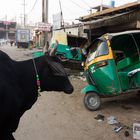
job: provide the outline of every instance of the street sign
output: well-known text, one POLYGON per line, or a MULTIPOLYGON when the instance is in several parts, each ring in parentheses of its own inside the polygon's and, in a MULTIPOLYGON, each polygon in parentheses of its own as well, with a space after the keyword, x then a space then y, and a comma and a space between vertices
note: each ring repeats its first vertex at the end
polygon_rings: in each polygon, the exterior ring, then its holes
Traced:
POLYGON ((53 17, 53 29, 55 30, 56 29, 60 29, 61 27, 62 16, 61 13, 56 13, 58 14, 54 14, 53 17))
POLYGON ((36 26, 39 31, 51 31, 51 25, 47 23, 42 22, 38 22, 37 24, 36 22, 36 26))

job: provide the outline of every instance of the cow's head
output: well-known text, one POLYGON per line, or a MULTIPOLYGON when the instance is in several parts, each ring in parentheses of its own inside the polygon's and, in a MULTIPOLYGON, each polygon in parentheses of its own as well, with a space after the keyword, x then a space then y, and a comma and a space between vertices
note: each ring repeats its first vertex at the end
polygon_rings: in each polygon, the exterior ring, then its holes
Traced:
POLYGON ((68 76, 63 66, 59 60, 58 58, 50 56, 45 56, 45 63, 46 63, 42 70, 40 80, 41 78, 41 89, 47 91, 63 91, 68 94, 71 94, 73 91, 73 87, 68 78, 68 76))

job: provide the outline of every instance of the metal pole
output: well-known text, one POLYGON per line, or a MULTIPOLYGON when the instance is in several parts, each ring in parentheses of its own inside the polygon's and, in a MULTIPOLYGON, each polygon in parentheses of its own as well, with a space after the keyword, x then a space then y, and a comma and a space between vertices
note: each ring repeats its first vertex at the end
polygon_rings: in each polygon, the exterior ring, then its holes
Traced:
POLYGON ((42 22, 48 23, 48 0, 42 0, 42 22))
POLYGON ((8 39, 8 24, 6 24, 6 39, 8 39))
POLYGON ((45 0, 45 10, 44 8, 45 12, 44 10, 45 14, 45 23, 48 23, 48 0, 45 0))
POLYGON ((42 22, 44 22, 44 0, 42 0, 42 22))
POLYGON ((25 10, 25 0, 24 1, 24 5, 23 3, 24 9, 24 29, 26 24, 26 23, 25 10))
MULTIPOLYGON (((48 23, 48 0, 42 0, 42 22, 48 23)), ((44 32, 43 35, 43 46, 47 47, 45 45, 48 40, 48 36, 47 32, 44 32)))
POLYGON ((60 0, 59 0, 59 4, 61 13, 61 29, 63 26, 63 22, 62 19, 63 21, 63 16, 61 4, 60 0))

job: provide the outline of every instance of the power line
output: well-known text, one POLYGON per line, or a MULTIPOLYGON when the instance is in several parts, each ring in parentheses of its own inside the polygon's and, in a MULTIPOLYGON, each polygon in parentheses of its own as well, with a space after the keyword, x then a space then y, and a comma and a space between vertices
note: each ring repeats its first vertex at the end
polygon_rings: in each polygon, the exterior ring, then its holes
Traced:
MULTIPOLYGON (((76 12, 71 9, 71 8, 64 5, 63 4, 63 9, 68 10, 66 11, 70 14, 75 14, 75 15, 80 13, 78 12, 76 12)), ((64 13, 63 13, 64 15, 66 14, 64 13)))
MULTIPOLYGON (((65 5, 62 6, 65 12, 65 10, 70 14, 76 15, 74 16, 76 17, 70 20, 76 20, 76 18, 78 18, 82 12, 72 10, 71 8, 66 6, 66 5, 65 5)), ((65 13, 63 13, 64 17, 63 16, 64 20, 66 19, 67 20, 65 17, 65 13)), ((85 12, 84 14, 86 14, 85 10, 84 11, 82 7, 83 12, 85 12)))
POLYGON ((25 0, 22 1, 24 1, 23 6, 24 12, 23 10, 24 20, 24 26, 25 28, 26 21, 26 17, 25 13, 26 5, 25 0))
MULTIPOLYGON (((62 8, 67 9, 67 12, 72 13, 74 13, 76 16, 76 14, 79 15, 79 12, 76 13, 77 12, 75 12, 71 9, 70 8, 70 7, 65 6, 67 5, 62 5, 62 8), (69 10, 68 11, 68 9, 69 9, 69 10)), ((81 11, 86 11, 83 9, 86 9, 82 7, 77 3, 72 0, 70 0, 73 4, 77 6, 81 9, 83 10, 81 11)), ((71 19, 73 18, 69 19, 70 20, 75 20, 75 18, 71 19)), ((64 20, 69 20, 67 19, 69 18, 66 19, 64 16, 64 20)), ((62 4, 63 4, 63 3, 62 2, 62 4)), ((61 9, 61 8, 60 7, 60 9, 61 9)), ((65 14, 64 13, 64 15, 65 15, 65 14)))
POLYGON ((83 7, 80 7, 82 6, 78 4, 72 0, 70 0, 71 2, 80 8, 83 9, 83 7))
POLYGON ((32 8, 29 12, 28 15, 31 14, 31 13, 35 7, 37 3, 38 0, 35 0, 35 1, 32 8))
POLYGON ((84 0, 81 1, 90 8, 91 6, 84 0))

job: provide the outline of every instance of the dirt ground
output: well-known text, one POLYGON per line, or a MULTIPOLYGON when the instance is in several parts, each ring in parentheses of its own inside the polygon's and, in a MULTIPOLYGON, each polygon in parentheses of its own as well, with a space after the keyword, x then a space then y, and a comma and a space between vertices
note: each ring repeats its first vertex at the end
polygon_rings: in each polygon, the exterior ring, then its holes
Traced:
MULTIPOLYGON (((63 93, 53 92, 45 92, 41 93, 42 96, 38 98, 38 100, 29 111, 26 112, 21 119, 19 126, 17 130, 14 134, 16 140, 132 140, 133 135, 132 130, 133 123, 140 121, 140 98, 134 94, 125 95, 118 97, 106 99, 102 99, 102 105, 100 110, 93 112, 89 111, 84 107, 83 100, 84 95, 80 93, 81 89, 87 84, 86 81, 81 80, 80 78, 75 76, 76 77, 69 77, 75 89, 73 94, 67 95, 63 93), (115 125, 108 124, 107 119, 110 116, 115 116, 119 122, 123 125, 123 129, 117 133, 114 132, 115 125), (104 115, 105 119, 101 122, 99 122, 94 118, 99 114, 104 115), (125 137, 124 133, 127 129, 130 135, 131 136, 125 137)), ((14 59, 19 61, 20 60, 29 59, 33 50, 18 49, 15 47, 5 46, 0 48, 2 50, 6 52, 14 59)))

